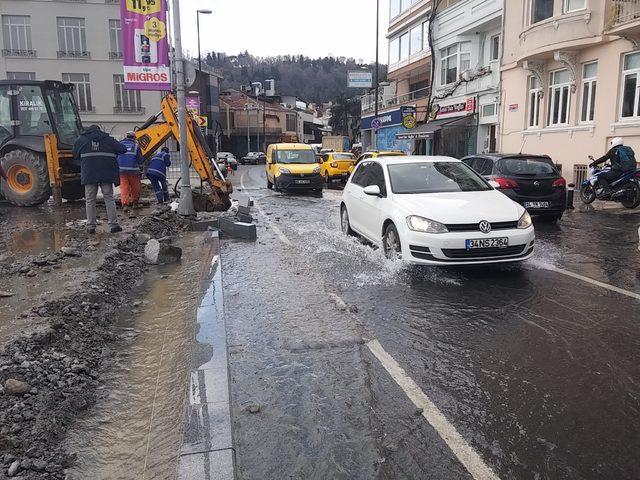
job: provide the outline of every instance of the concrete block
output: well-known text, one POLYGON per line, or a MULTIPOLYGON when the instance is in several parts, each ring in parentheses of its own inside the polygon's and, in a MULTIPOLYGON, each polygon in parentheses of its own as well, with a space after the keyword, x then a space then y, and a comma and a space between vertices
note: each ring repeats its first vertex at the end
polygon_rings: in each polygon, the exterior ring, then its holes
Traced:
POLYGON ((223 233, 231 237, 253 241, 257 240, 257 232, 256 225, 246 222, 239 222, 226 218, 220 218, 219 226, 223 233))
POLYGON ((245 214, 241 213, 238 213, 237 218, 238 221, 242 223, 253 223, 253 217, 250 215, 245 214))
POLYGON ((210 220, 204 220, 192 222, 190 227, 191 231, 202 232, 209 230, 211 228, 219 228, 219 223, 218 219, 212 219, 210 220))
POLYGON ((251 213, 250 208, 251 207, 239 205, 241 206, 238 206, 238 214, 250 215, 251 213))

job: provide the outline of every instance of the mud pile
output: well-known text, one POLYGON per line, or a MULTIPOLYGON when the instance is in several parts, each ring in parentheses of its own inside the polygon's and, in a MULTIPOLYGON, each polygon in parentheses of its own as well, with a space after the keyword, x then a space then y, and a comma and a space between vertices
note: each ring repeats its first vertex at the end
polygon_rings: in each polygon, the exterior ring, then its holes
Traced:
MULTIPOLYGON (((114 353, 109 349, 118 334, 112 323, 114 313, 118 308, 131 302, 132 287, 142 280, 142 276, 147 267, 143 255, 145 239, 172 236, 188 228, 187 224, 172 212, 163 209, 138 219, 134 234, 129 235, 117 243, 87 275, 87 279, 72 291, 34 307, 26 315, 43 318, 49 324, 46 329, 18 339, 0 351, 0 478, 47 479, 65 479, 64 470, 75 462, 74 455, 61 450, 61 439, 77 415, 95 403, 97 389, 100 384, 100 370, 106 359, 114 353)), ((57 261, 54 257, 43 261, 57 261)))

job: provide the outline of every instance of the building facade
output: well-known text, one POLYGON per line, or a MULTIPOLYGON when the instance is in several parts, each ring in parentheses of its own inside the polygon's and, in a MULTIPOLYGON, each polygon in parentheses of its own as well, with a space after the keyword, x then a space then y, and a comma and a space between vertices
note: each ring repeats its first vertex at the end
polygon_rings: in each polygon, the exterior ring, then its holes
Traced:
POLYGON ((123 136, 126 132, 143 123, 151 115, 159 111, 161 92, 143 92, 124 89, 119 4, 118 0, 59 1, 55 0, 1 0, 0 5, 0 18, 2 34, 2 54, 0 58, 0 79, 58 80, 75 84, 75 93, 82 120, 85 125, 98 124, 115 136, 123 136))
POLYGON ((495 152, 497 148, 499 91, 500 87, 500 67, 503 0, 450 0, 440 4, 433 28, 433 43, 435 52, 432 106, 429 125, 422 129, 426 137, 426 149, 429 153, 448 155, 458 158, 480 152, 495 152))
POLYGON ((599 156, 608 149, 608 143, 612 137, 622 137, 636 152, 640 152, 640 0, 525 0, 521 2, 505 2, 504 49, 502 68, 503 92, 500 113, 502 128, 500 134, 500 150, 507 152, 520 151, 550 155, 561 168, 566 179, 578 183, 587 176, 588 155, 599 156))
POLYGON ((361 100, 362 108, 361 135, 363 150, 375 148, 379 150, 402 150, 408 153, 416 152, 416 146, 414 141, 396 137, 408 130, 402 124, 402 107, 415 107, 417 112, 417 121, 426 120, 430 91, 431 53, 429 45, 429 18, 432 4, 431 0, 390 0, 390 19, 387 36, 389 41, 388 62, 388 82, 380 86, 378 98, 372 93, 363 96, 361 100), (374 116, 376 100, 378 104, 378 113, 379 128, 375 128, 374 116))

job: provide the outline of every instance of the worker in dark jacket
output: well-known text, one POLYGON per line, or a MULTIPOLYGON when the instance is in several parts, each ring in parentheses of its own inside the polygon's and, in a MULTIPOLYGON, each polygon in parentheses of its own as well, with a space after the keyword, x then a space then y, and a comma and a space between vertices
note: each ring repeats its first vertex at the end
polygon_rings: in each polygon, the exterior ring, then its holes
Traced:
POLYGON ((121 201, 123 207, 131 206, 135 206, 139 203, 141 191, 141 167, 144 161, 140 146, 136 143, 134 132, 128 132, 126 138, 120 142, 126 149, 125 153, 118 156, 118 162, 120 173, 120 179, 121 201))
POLYGON ((161 151, 157 153, 151 160, 147 168, 147 176, 151 182, 153 189, 160 204, 170 200, 166 175, 166 170, 171 164, 169 149, 166 147, 162 147, 161 151))
POLYGON ((81 165, 81 183, 85 188, 87 223, 88 232, 92 234, 96 232, 96 200, 99 187, 103 195, 110 227, 111 233, 116 233, 123 230, 118 223, 115 202, 113 194, 114 186, 119 184, 119 170, 116 156, 126 152, 126 148, 119 142, 101 130, 99 126, 92 125, 82 133, 74 143, 72 152, 74 163, 81 165))

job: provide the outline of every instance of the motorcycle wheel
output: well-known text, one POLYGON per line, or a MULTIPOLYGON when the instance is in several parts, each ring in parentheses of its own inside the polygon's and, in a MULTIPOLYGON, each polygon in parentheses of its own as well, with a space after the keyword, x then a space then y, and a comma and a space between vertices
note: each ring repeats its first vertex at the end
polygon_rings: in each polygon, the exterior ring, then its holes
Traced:
POLYGON ((591 204, 596 198, 596 191, 590 183, 589 184, 582 186, 580 190, 580 195, 581 201, 585 204, 591 204))
POLYGON ((624 199, 621 202, 623 206, 630 209, 634 209, 640 205, 640 186, 636 183, 632 181, 628 183, 625 187, 625 191, 626 190, 624 199))

